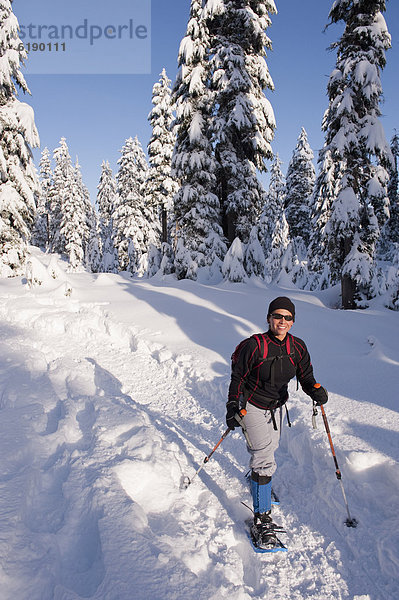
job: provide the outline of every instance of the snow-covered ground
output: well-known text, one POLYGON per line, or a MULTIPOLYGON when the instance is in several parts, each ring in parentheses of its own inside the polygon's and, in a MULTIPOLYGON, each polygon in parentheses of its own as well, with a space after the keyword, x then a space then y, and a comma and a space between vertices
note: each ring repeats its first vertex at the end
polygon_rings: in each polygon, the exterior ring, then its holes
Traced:
POLYGON ((0 591, 1 600, 180 600, 319 599, 392 600, 399 597, 399 417, 398 412, 399 316, 376 303, 365 311, 334 311, 335 292, 313 293, 285 288, 268 288, 258 283, 208 286, 189 281, 132 279, 123 275, 66 274, 66 263, 32 249, 33 278, 39 280, 30 288, 25 278, 0 279, 0 591), (183 476, 192 476, 225 430, 224 407, 229 379, 229 357, 236 344, 246 335, 264 330, 266 309, 270 299, 282 293, 291 297, 298 308, 293 332, 307 340, 318 380, 329 390, 330 400, 326 408, 351 513, 360 522, 356 530, 345 527, 346 511, 321 416, 316 430, 312 429, 310 400, 292 383, 289 405, 292 428, 284 427, 274 485, 283 503, 274 509, 275 520, 287 526, 289 553, 258 555, 251 549, 243 524, 249 513, 240 501, 251 502, 244 477, 248 461, 242 434, 231 433, 186 491, 180 489, 183 476))

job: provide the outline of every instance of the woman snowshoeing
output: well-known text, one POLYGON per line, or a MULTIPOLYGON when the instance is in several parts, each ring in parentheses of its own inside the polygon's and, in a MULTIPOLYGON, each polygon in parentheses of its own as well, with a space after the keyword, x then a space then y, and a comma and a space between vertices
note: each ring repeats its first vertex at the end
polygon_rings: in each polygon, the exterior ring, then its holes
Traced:
POLYGON ((275 529, 271 516, 271 502, 272 476, 276 470, 275 453, 279 445, 284 406, 288 398, 288 382, 296 376, 304 392, 312 398, 316 407, 328 401, 327 391, 316 382, 308 350, 304 341, 289 333, 295 321, 295 306, 288 297, 278 297, 271 302, 268 309, 267 320, 269 327, 267 332, 254 335, 239 344, 232 356, 232 372, 226 408, 226 423, 231 430, 240 425, 234 417, 243 406, 247 410, 244 420, 248 442, 247 447, 250 457, 251 474, 250 479, 254 513, 254 521, 251 531, 252 538, 259 547, 270 548, 276 545, 275 529))

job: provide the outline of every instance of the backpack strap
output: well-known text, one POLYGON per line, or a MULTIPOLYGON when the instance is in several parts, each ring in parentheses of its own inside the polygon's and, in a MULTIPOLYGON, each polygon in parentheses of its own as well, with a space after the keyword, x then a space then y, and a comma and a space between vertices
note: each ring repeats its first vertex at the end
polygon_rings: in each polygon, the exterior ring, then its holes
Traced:
MULTIPOLYGON (((236 363, 242 349, 252 337, 256 341, 259 360, 252 368, 252 371, 261 367, 262 364, 267 361, 272 361, 271 370, 271 384, 274 385, 274 376, 275 364, 280 357, 276 356, 268 357, 269 344, 267 340, 268 339, 266 335, 262 333, 259 334, 253 334, 251 337, 241 341, 236 348, 231 357, 232 361, 232 367, 236 363)), ((293 337, 291 334, 287 334, 285 343, 288 357, 293 365, 297 367, 294 360, 295 356, 295 349, 293 337)))
POLYGON ((296 367, 296 365, 294 361, 295 353, 295 349, 293 337, 291 334, 287 334, 286 339, 286 347, 288 356, 292 364, 296 367))
MULTIPOLYGON (((252 337, 256 340, 258 347, 259 355, 262 362, 266 360, 272 360, 272 358, 268 358, 268 342, 267 342, 264 334, 254 334, 252 337)), ((293 337, 291 334, 287 334, 286 339, 286 346, 287 354, 292 364, 296 367, 294 359, 295 355, 295 349, 293 337)))
POLYGON ((273 360, 267 358, 268 352, 268 344, 263 334, 254 334, 249 338, 242 340, 236 347, 234 351, 231 356, 232 368, 236 364, 239 358, 241 352, 251 338, 256 339, 258 353, 259 357, 259 362, 252 368, 254 369, 260 367, 262 363, 266 360, 273 360))
MULTIPOLYGON (((287 334, 286 346, 288 355, 290 360, 295 367, 296 368, 297 366, 294 360, 295 356, 295 348, 293 336, 291 334, 287 334)), ((297 383, 296 388, 298 391, 299 387, 299 381, 297 376, 297 383)))
POLYGON ((292 425, 290 420, 288 408, 286 403, 285 405, 286 414, 288 426, 291 427, 292 425))
POLYGON ((256 365, 254 365, 253 369, 260 367, 262 363, 268 360, 272 360, 267 358, 268 354, 268 344, 264 335, 265 334, 255 334, 251 337, 255 339, 257 343, 259 356, 260 360, 259 361, 256 365))
POLYGON ((260 359, 259 363, 252 368, 259 368, 264 362, 268 361, 272 361, 271 368, 271 384, 274 385, 274 369, 277 357, 268 357, 268 343, 265 334, 256 334, 253 336, 255 338, 258 344, 258 348, 260 359))
MULTIPOLYGON (((294 342, 293 338, 291 334, 287 334, 285 344, 288 357, 292 364, 296 367, 294 359, 295 355, 295 349, 294 342)), ((276 364, 281 357, 277 356, 268 358, 264 350, 264 357, 257 366, 259 366, 264 362, 268 360, 272 360, 271 371, 271 384, 274 385, 275 377, 275 368, 276 364)), ((268 349, 268 345, 264 336, 262 333, 262 337, 265 345, 268 349)))
POLYGON ((248 340, 246 339, 244 340, 242 340, 236 347, 234 351, 231 356, 231 359, 232 367, 235 365, 238 360, 240 354, 243 347, 247 344, 248 340))

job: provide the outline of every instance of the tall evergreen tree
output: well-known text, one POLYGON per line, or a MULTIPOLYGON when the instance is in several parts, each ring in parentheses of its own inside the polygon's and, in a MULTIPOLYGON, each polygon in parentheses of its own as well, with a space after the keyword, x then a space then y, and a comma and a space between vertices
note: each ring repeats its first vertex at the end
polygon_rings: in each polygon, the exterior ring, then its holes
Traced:
POLYGON ((393 158, 393 162, 390 166, 389 171, 388 196, 390 201, 390 219, 387 228, 387 236, 389 241, 399 245, 399 174, 398 170, 399 164, 399 135, 395 132, 390 145, 393 158))
POLYGON ((66 254, 72 268, 76 269, 87 265, 86 260, 86 252, 89 239, 88 210, 86 192, 83 186, 79 164, 77 161, 74 169, 70 162, 71 169, 71 179, 65 182, 65 192, 62 198, 62 213, 60 225, 60 237, 63 241, 64 245, 64 254, 66 254))
POLYGON ((175 243, 175 269, 178 278, 197 278, 198 269, 204 267, 211 271, 220 271, 223 258, 226 251, 222 232, 219 200, 215 193, 216 185, 216 167, 211 140, 210 125, 213 98, 208 86, 209 78, 209 32, 203 16, 201 0, 192 0, 186 34, 181 43, 179 51, 179 70, 174 88, 174 102, 176 106, 176 130, 177 138, 172 163, 174 174, 180 185, 174 201, 174 207, 176 223, 175 243))
POLYGON ((114 234, 113 239, 114 247, 118 250, 119 269, 135 273, 139 272, 141 259, 147 251, 150 244, 156 241, 155 226, 155 219, 151 207, 147 202, 147 193, 146 189, 148 174, 148 164, 137 135, 134 139, 130 138, 126 140, 125 144, 121 151, 121 157, 118 162, 119 168, 117 175, 117 196, 114 211, 112 216, 114 234))
POLYGON ((40 190, 38 202, 34 229, 32 235, 32 243, 38 246, 46 251, 50 246, 50 230, 51 208, 51 199, 53 191, 53 175, 51 165, 50 153, 47 147, 43 150, 39 166, 40 186, 40 190))
POLYGON ((396 243, 395 251, 393 259, 393 268, 394 272, 392 275, 392 279, 391 284, 389 287, 389 291, 386 306, 392 310, 399 311, 399 245, 396 243))
POLYGON ((284 209, 286 188, 285 187, 285 179, 281 170, 281 161, 277 153, 271 167, 271 175, 269 187, 264 196, 264 206, 258 224, 252 228, 249 241, 246 247, 245 256, 245 269, 249 275, 254 274, 263 277, 267 283, 278 279, 281 272, 286 272, 295 267, 295 261, 299 262, 295 252, 295 248, 290 240, 289 229, 284 209))
POLYGON ((65 206, 69 198, 73 196, 73 190, 75 175, 66 139, 62 137, 58 146, 53 153, 54 164, 53 183, 53 192, 51 196, 50 207, 51 214, 50 225, 50 251, 62 254, 66 254, 66 240, 64 236, 64 227, 67 226, 65 214, 65 206))
POLYGON ((272 241, 276 224, 278 223, 282 216, 286 200, 286 181, 281 169, 282 163, 277 152, 270 168, 270 181, 268 189, 265 195, 265 200, 264 205, 258 226, 259 230, 259 236, 265 255, 268 256, 272 246, 272 241))
MULTIPOLYGON (((376 243, 380 229, 385 223, 389 215, 386 185, 387 181, 386 168, 391 153, 378 118, 380 114, 379 104, 382 92, 379 73, 385 64, 385 51, 390 45, 390 38, 382 13, 385 9, 385 0, 335 0, 330 13, 330 23, 345 22, 345 30, 340 40, 331 46, 337 50, 336 67, 332 73, 328 84, 329 106, 323 119, 323 129, 327 134, 320 161, 327 170, 323 177, 318 177, 315 196, 320 204, 321 188, 328 186, 333 195, 330 206, 323 206, 323 213, 329 217, 321 236, 328 259, 331 283, 341 282, 343 308, 354 308, 358 301, 375 293, 375 263, 376 243)), ((317 224, 322 227, 319 203, 319 215, 315 215, 317 224)))
POLYGON ((259 223, 259 236, 261 240, 265 256, 264 277, 268 283, 277 278, 284 267, 284 258, 290 242, 289 235, 289 229, 284 208, 286 201, 286 182, 281 169, 281 161, 277 152, 271 167, 271 174, 269 187, 265 197, 265 203, 259 223))
MULTIPOLYGON (((245 267, 248 275, 254 274, 263 277, 265 276, 265 270, 266 258, 271 254, 273 239, 275 239, 275 229, 277 225, 282 217, 284 207, 286 190, 285 187, 285 179, 281 169, 281 161, 277 152, 270 168, 270 182, 267 192, 263 192, 263 208, 258 222, 252 229, 245 253, 245 267)), ((286 234, 288 237, 288 229, 286 234)))
POLYGON ((221 0, 217 2, 209 2, 206 9, 207 22, 210 30, 212 85, 214 91, 213 142, 219 166, 218 175, 218 192, 224 216, 223 227, 230 244, 238 235, 242 241, 247 242, 252 227, 259 217, 262 207, 262 187, 257 177, 257 170, 265 171, 264 160, 272 158, 270 143, 274 134, 275 120, 272 108, 264 93, 265 88, 273 91, 274 87, 265 59, 265 48, 271 49, 271 42, 265 32, 271 23, 269 15, 277 12, 273 0, 221 0))
POLYGON ((263 278, 265 265, 265 255, 261 244, 260 243, 258 235, 258 228, 255 224, 251 230, 248 243, 246 244, 244 254, 244 267, 248 276, 254 275, 263 278))
POLYGON ((173 198, 178 188, 177 181, 172 177, 171 168, 172 156, 176 138, 172 125, 173 121, 173 109, 171 95, 170 81, 164 68, 158 81, 153 88, 152 102, 154 106, 148 117, 152 127, 152 135, 148 147, 149 162, 151 167, 148 180, 149 194, 155 209, 161 213, 161 226, 162 236, 161 240, 164 244, 169 241, 168 226, 168 219, 173 207, 173 198))
POLYGON ((241 240, 237 237, 230 246, 230 247, 224 258, 222 269, 223 275, 225 280, 237 283, 245 281, 247 278, 247 274, 244 265, 244 249, 241 240))
POLYGON ((16 99, 17 90, 21 90, 25 93, 30 93, 20 68, 27 56, 20 39, 18 22, 12 10, 12 0, 0 0, 0 161, 0 275, 14 275, 21 271, 25 261, 27 243, 29 242, 34 221, 36 205, 36 197, 39 191, 39 183, 32 159, 31 147, 39 146, 39 137, 34 121, 34 114, 30 106, 16 99))
POLYGON ((72 164, 68 146, 65 138, 61 138, 59 147, 55 149, 53 154, 55 163, 53 182, 50 197, 50 250, 64 255, 69 261, 72 269, 85 268, 91 268, 90 259, 95 264, 93 254, 95 246, 96 227, 87 187, 83 183, 79 164, 77 159, 75 168, 72 164))
POLYGON ((74 172, 74 187, 75 191, 77 212, 80 211, 80 219, 79 228, 81 235, 81 245, 83 252, 83 264, 89 271, 98 272, 100 264, 100 250, 99 245, 98 222, 97 215, 90 201, 90 195, 87 187, 82 180, 81 167, 77 157, 74 172))
POLYGON ((101 260, 100 270, 104 272, 117 273, 118 269, 118 257, 113 242, 113 221, 112 217, 114 210, 116 199, 116 182, 114 178, 108 161, 103 161, 101 168, 102 168, 99 184, 97 187, 98 191, 97 196, 97 203, 99 215, 99 232, 100 238, 101 260))
POLYGON ((99 224, 97 214, 93 206, 90 203, 87 207, 86 220, 88 231, 88 238, 85 250, 85 267, 93 273, 102 272, 102 258, 100 245, 99 224))
MULTIPOLYGON (((286 218, 284 209, 282 209, 277 218, 277 214, 272 234, 270 251, 266 257, 264 274, 266 282, 269 283, 275 280, 277 281, 283 269, 287 267, 286 260, 286 254, 290 243, 289 236, 289 227, 286 218)), ((290 270, 291 264, 286 270, 290 270)))
POLYGON ((298 138, 297 144, 288 167, 286 178, 286 216, 290 232, 290 237, 293 239, 298 237, 302 238, 307 247, 310 239, 311 227, 310 219, 311 213, 311 198, 315 182, 315 169, 312 161, 314 156, 308 141, 306 130, 303 127, 298 138))
POLYGON ((327 238, 325 229, 331 214, 331 208, 338 194, 340 178, 343 176, 339 169, 343 167, 336 152, 333 152, 327 143, 320 152, 318 160, 319 168, 319 173, 316 179, 314 190, 310 200, 312 223, 309 248, 308 250, 309 266, 313 274, 313 282, 312 289, 319 287, 324 290, 329 284, 331 279, 329 274, 328 255, 329 251, 327 238), (337 162, 334 162, 335 155, 337 162))

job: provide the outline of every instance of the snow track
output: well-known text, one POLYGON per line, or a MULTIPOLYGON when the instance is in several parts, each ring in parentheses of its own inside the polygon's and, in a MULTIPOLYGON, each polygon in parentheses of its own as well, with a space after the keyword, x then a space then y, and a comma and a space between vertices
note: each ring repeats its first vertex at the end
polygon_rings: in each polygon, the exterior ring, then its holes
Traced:
MULTIPOLYGON (((141 315, 154 310, 152 285, 100 276, 95 289, 122 287, 117 305, 87 301, 87 289, 93 289, 92 275, 69 275, 73 290, 72 298, 55 296, 53 291, 19 289, 16 281, 1 288, 0 399, 0 464, 0 583, 4 600, 117 600, 228 599, 319 600, 332 599, 385 600, 398 594, 398 500, 399 482, 396 459, 375 450, 375 478, 366 475, 359 464, 367 446, 350 426, 349 419, 341 421, 340 447, 352 461, 352 478, 344 481, 360 526, 352 531, 343 525, 346 516, 320 417, 319 429, 312 433, 309 401, 293 388, 291 415, 295 427, 284 430, 275 484, 283 503, 275 509, 275 519, 288 527, 288 554, 258 555, 251 550, 243 523, 249 512, 239 501, 251 502, 244 478, 247 455, 239 433, 230 434, 212 460, 185 492, 179 489, 183 475, 191 476, 223 432, 224 398, 228 381, 228 366, 221 367, 223 357, 213 354, 189 339, 167 345, 162 326, 182 337, 172 315, 163 316, 163 321, 141 320, 141 315), (375 496, 372 485, 379 477, 383 486, 375 496), (370 518, 376 518, 377 527, 369 528, 370 518), (390 541, 387 549, 379 532, 390 541)), ((379 419, 391 419, 392 431, 399 431, 397 416, 382 408, 379 419)), ((345 398, 335 397, 332 421, 345 398)), ((226 341, 226 358, 232 349, 226 341)), ((209 291, 209 303, 216 299, 209 291)))

